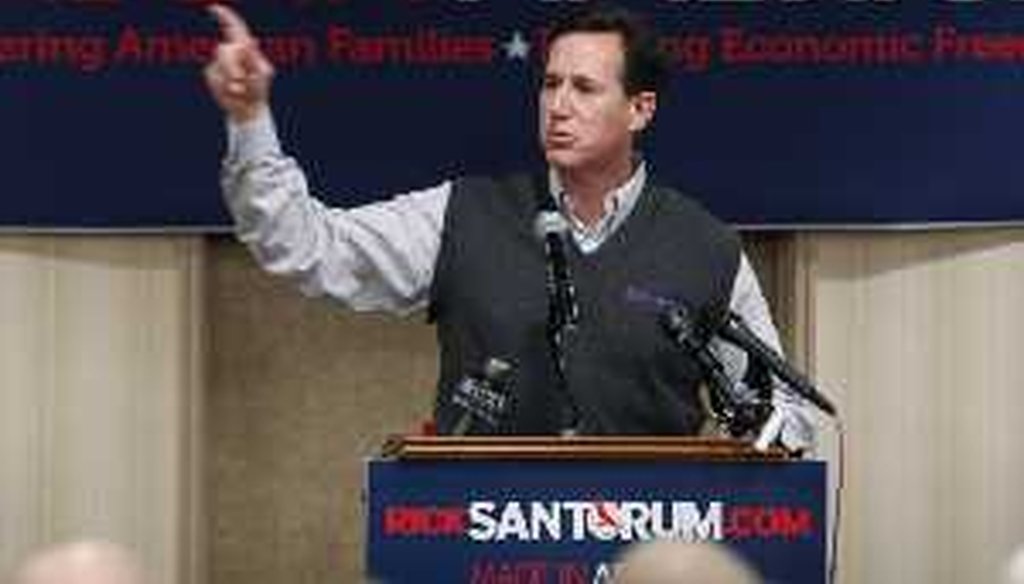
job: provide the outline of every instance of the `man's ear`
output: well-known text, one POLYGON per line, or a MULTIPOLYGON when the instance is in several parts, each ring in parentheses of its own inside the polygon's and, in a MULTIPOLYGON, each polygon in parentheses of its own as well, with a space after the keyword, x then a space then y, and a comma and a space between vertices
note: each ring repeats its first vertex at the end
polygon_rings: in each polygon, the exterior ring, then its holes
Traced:
POLYGON ((632 132, 637 133, 645 129, 651 122, 657 108, 657 94, 652 91, 641 91, 630 97, 631 118, 629 128, 632 132))

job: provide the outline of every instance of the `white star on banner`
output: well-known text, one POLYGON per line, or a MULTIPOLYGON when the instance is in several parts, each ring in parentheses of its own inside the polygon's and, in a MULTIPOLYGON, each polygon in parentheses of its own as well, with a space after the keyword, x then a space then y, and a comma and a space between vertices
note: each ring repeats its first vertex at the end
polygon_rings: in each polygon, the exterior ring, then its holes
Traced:
POLYGON ((503 44, 507 60, 520 59, 524 60, 529 56, 530 46, 526 41, 523 35, 520 31, 516 30, 507 42, 503 44))

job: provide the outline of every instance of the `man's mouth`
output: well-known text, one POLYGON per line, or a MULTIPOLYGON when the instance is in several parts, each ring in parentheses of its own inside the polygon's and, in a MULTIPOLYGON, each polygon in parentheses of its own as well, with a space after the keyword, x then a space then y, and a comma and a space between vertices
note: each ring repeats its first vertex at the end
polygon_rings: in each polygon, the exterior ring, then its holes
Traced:
POLYGON ((555 148, 565 148, 570 146, 575 142, 575 137, 570 133, 563 131, 548 131, 546 135, 546 139, 545 141, 548 147, 555 148))

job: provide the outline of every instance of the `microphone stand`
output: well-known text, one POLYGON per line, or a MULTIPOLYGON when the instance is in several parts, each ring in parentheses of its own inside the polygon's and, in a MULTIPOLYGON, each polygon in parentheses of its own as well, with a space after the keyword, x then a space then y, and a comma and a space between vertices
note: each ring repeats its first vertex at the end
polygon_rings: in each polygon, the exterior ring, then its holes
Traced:
POLYGON ((561 413, 560 435, 571 436, 578 433, 580 416, 579 409, 569 387, 567 371, 566 346, 571 335, 578 324, 579 316, 575 295, 568 268, 565 235, 569 228, 566 220, 547 197, 542 203, 535 225, 535 232, 544 244, 547 278, 548 310, 546 332, 549 355, 554 371, 555 390, 564 401, 561 413))
POLYGON ((549 312, 547 331, 549 354, 554 369, 556 390, 564 399, 564 403, 561 413, 560 435, 565 436, 572 436, 578 433, 579 415, 578 407, 570 392, 566 368, 566 352, 565 347, 569 336, 575 328, 576 322, 567 318, 566 311, 558 307, 551 298, 549 312))

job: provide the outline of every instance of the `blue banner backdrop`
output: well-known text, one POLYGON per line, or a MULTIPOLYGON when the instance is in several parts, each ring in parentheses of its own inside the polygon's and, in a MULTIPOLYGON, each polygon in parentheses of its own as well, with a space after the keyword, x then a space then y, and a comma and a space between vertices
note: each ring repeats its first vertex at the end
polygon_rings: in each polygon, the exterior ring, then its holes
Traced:
MULTIPOLYGON (((694 194, 727 220, 747 225, 817 225, 1019 221, 1024 218, 1024 166, 1017 161, 1024 107, 1024 3, 1005 0, 951 1, 749 1, 649 0, 627 2, 655 18, 674 64, 675 79, 643 148, 659 180, 694 194)), ((540 0, 235 0, 230 3, 250 21, 279 70, 273 97, 279 125, 289 151, 303 162, 319 195, 338 205, 360 204, 462 173, 489 173, 537 168, 535 95, 546 21, 575 2, 540 0)), ((0 226, 46 228, 223 228, 228 224, 216 181, 224 141, 222 118, 207 95, 199 73, 218 34, 201 0, 6 0, 0 6, 0 158, 3 162, 4 196, 0 198, 0 226)))

